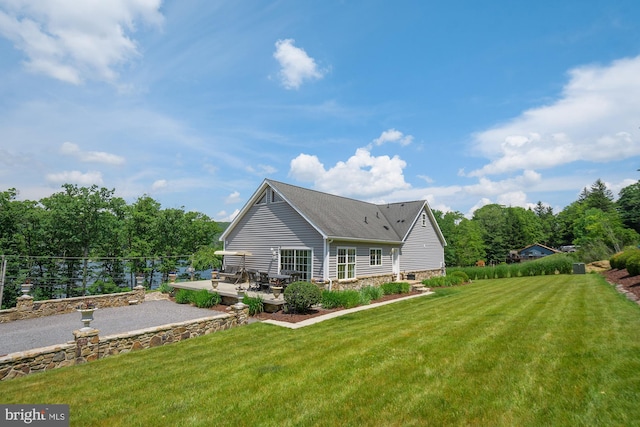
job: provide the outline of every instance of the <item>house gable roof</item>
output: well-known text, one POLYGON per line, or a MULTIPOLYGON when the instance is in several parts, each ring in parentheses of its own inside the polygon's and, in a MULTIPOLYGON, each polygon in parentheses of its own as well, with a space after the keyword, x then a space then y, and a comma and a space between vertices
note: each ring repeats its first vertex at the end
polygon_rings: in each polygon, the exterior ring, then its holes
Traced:
POLYGON ((557 250, 546 246, 541 244, 536 243, 527 246, 519 250, 518 253, 521 253, 535 247, 538 247, 552 253, 559 253, 561 252, 557 250))
POLYGON ((445 241, 426 201, 419 201, 385 204, 379 205, 313 190, 271 180, 265 180, 254 195, 221 237, 221 241, 235 225, 238 220, 265 190, 267 186, 272 188, 277 194, 313 226, 323 237, 346 240, 375 241, 393 243, 401 243, 406 237, 411 228, 419 218, 421 213, 426 210, 442 242, 445 241))

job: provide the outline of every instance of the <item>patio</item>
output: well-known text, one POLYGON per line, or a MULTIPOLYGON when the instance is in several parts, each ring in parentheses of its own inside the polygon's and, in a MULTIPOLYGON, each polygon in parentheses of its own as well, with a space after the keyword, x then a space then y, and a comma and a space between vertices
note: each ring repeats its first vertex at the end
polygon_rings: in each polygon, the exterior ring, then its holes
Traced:
POLYGON ((259 291, 247 290, 255 283, 247 281, 240 283, 232 283, 222 280, 218 281, 217 289, 213 289, 212 284, 212 280, 208 280, 188 281, 171 283, 170 286, 176 289, 185 289, 199 291, 197 290, 205 289, 212 293, 217 292, 222 298, 223 304, 227 305, 231 305, 238 302, 238 287, 244 288, 244 293, 250 297, 262 297, 265 312, 275 312, 281 309, 285 302, 282 292, 276 299, 271 292, 263 291, 259 291))

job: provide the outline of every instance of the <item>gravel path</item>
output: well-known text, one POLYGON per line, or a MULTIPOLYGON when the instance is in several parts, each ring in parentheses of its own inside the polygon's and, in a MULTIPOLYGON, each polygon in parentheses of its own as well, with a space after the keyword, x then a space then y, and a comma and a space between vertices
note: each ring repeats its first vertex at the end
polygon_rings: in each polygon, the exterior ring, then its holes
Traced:
MULTIPOLYGON (((212 316, 222 313, 208 309, 203 309, 188 305, 175 303, 167 300, 147 301, 142 304, 122 307, 99 309, 94 312, 94 320, 90 325, 100 330, 100 336, 105 336, 172 323, 212 316)), ((0 355, 58 344, 63 344, 73 339, 73 330, 81 329, 80 313, 74 312, 66 314, 23 320, 0 324, 0 355)))

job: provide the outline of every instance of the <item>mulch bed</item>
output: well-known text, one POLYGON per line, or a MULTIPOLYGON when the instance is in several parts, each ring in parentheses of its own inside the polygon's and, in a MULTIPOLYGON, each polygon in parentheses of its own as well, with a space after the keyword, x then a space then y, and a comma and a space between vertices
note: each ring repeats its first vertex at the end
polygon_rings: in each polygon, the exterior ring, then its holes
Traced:
MULTIPOLYGON (((344 310, 343 308, 329 309, 316 308, 311 310, 307 313, 303 314, 298 314, 286 313, 281 310, 274 313, 260 313, 253 317, 259 320, 274 320, 292 323, 297 323, 312 318, 324 315, 333 312, 344 310)), ((412 292, 400 294, 386 295, 379 299, 371 302, 372 304, 406 297, 411 295, 420 294, 421 291, 410 291, 412 292)))
POLYGON ((640 276, 630 276, 626 269, 612 269, 602 272, 601 272, 608 282, 618 285, 620 285, 625 292, 630 293, 636 296, 636 299, 640 299, 640 276))

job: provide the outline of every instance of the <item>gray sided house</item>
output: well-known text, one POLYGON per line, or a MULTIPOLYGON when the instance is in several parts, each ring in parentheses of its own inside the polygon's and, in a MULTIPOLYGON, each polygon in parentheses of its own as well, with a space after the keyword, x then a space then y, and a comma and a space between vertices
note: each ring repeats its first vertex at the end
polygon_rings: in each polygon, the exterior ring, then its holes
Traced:
POLYGON ((303 188, 271 180, 265 180, 250 199, 220 238, 226 251, 247 251, 252 254, 245 257, 225 255, 224 265, 242 266, 243 262, 246 269, 276 274, 285 271, 299 271, 303 280, 322 282, 333 288, 358 287, 369 284, 375 285, 413 275, 420 279, 443 274, 445 240, 426 201, 414 201, 378 205, 303 188))

